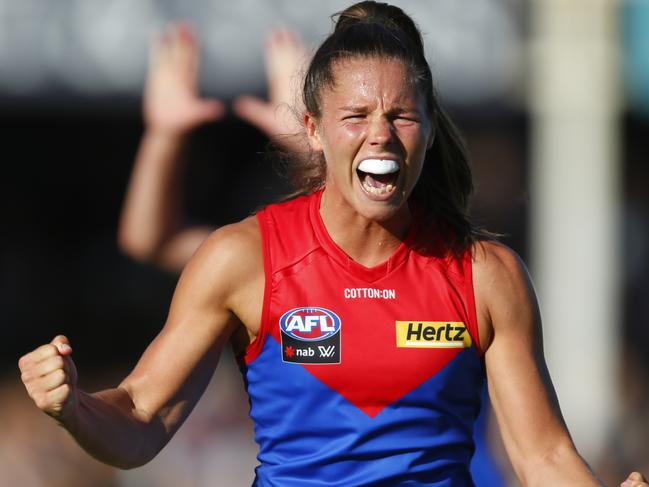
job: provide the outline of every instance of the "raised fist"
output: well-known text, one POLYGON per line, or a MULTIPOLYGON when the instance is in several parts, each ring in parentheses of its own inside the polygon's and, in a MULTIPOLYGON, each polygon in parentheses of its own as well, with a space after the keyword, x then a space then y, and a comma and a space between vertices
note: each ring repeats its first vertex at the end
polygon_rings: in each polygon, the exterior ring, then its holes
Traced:
POLYGON ((59 335, 53 339, 51 343, 41 346, 20 358, 19 365, 21 372, 21 378, 29 395, 33 400, 38 408, 61 423, 73 412, 77 405, 77 373, 75 365, 70 356, 72 350, 66 337, 59 335))

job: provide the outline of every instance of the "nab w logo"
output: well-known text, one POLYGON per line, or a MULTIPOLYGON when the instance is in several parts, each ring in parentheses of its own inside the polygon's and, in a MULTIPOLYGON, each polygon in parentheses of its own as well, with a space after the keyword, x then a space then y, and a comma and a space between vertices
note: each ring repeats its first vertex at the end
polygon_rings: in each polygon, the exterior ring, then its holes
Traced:
POLYGON ((322 346, 318 346, 318 349, 321 357, 332 357, 335 351, 335 346, 332 346, 334 345, 326 347, 322 346))
POLYGON ((433 322, 411 321, 396 321, 396 335, 397 347, 402 348, 469 348, 472 344, 471 337, 463 322, 433 322))

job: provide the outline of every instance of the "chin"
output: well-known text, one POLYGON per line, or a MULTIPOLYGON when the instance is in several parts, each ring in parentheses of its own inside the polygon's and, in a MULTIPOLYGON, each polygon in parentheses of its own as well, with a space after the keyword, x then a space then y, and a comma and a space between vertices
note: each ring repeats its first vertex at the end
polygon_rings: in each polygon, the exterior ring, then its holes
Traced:
POLYGON ((357 211, 364 217, 377 222, 386 222, 395 218, 399 218, 403 216, 405 210, 407 210, 407 201, 402 195, 395 194, 391 198, 384 200, 373 200, 363 196, 357 207, 357 211))

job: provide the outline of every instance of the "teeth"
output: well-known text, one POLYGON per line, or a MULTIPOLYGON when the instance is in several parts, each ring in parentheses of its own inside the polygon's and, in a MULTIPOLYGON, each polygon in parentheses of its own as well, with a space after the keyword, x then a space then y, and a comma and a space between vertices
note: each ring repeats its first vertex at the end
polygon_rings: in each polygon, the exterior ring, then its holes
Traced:
POLYGON ((358 167, 359 170, 368 173, 381 175, 384 174, 388 174, 396 172, 399 170, 399 166, 397 162, 393 160, 379 159, 364 159, 358 167))
POLYGON ((391 183, 384 185, 380 187, 375 187, 368 184, 363 183, 363 187, 367 192, 372 194, 379 195, 389 193, 393 190, 395 186, 391 183))

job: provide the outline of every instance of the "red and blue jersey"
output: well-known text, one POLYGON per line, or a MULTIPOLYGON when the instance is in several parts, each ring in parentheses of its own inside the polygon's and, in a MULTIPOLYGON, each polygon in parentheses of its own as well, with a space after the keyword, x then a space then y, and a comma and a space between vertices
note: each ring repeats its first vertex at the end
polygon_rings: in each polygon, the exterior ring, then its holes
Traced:
POLYGON ((329 236, 319 214, 321 191, 310 195, 267 207, 257 214, 262 235, 266 284, 259 334, 242 355, 242 371, 248 392, 259 450, 255 486, 343 486, 380 485, 427 486, 473 486, 468 467, 473 451, 473 425, 479 411, 484 372, 480 356, 469 251, 461 258, 440 257, 420 246, 416 220, 404 241, 386 262, 370 268, 357 263, 343 252, 329 236))

